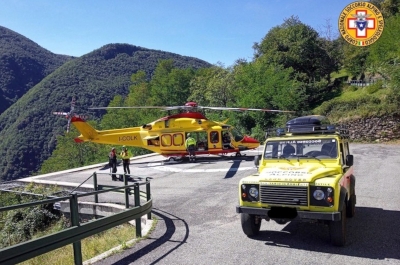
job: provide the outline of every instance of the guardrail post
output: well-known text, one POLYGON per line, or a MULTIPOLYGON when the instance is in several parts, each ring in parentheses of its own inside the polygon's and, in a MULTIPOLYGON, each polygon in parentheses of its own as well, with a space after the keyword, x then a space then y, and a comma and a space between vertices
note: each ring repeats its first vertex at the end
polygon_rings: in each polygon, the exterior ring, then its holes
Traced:
MULTIPOLYGON (((97 176, 96 172, 94 172, 93 175, 93 180, 94 190, 97 191, 98 191, 97 176)), ((98 203, 98 196, 97 192, 94 196, 95 202, 96 203, 98 203)))
MULTIPOLYGON (((135 203, 135 207, 141 206, 140 205, 140 194, 139 185, 137 182, 134 187, 134 193, 135 203)), ((136 237, 142 237, 141 228, 141 217, 140 217, 135 220, 136 224, 136 237)))
MULTIPOLYGON (((125 187, 127 188, 124 189, 125 199, 125 208, 128 209, 129 207, 129 198, 130 188, 125 187)), ((126 187, 128 184, 128 177, 125 173, 123 176, 124 184, 126 187)))
MULTIPOLYGON (((146 178, 146 194, 147 200, 148 202, 151 198, 150 183, 150 178, 146 178)), ((150 211, 147 215, 147 219, 150 220, 151 218, 151 213, 150 211)))
MULTIPOLYGON (((71 194, 70 201, 70 215, 71 225, 74 226, 80 226, 79 221, 78 201, 77 195, 76 191, 71 194)), ((81 241, 78 241, 73 243, 73 248, 75 265, 82 265, 82 258, 81 245, 81 241)))

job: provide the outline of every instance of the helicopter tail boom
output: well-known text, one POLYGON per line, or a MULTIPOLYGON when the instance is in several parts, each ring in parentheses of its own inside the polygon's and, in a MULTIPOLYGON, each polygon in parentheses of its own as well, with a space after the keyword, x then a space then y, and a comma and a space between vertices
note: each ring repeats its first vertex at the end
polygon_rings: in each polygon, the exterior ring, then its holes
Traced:
MULTIPOLYGON (((144 143, 141 136, 141 127, 136 127, 120 129, 108 130, 97 130, 89 124, 79 117, 73 117, 71 121, 72 123, 77 129, 80 133, 82 134, 74 139, 76 143, 84 142, 88 141, 96 143, 104 144, 123 145, 139 147, 144 147, 144 143)), ((151 150, 150 148, 147 149, 151 150)))
POLYGON ((78 130, 81 134, 81 135, 74 140, 78 142, 81 141, 88 141, 92 140, 96 138, 99 132, 81 118, 79 117, 72 117, 71 121, 72 123, 78 130))

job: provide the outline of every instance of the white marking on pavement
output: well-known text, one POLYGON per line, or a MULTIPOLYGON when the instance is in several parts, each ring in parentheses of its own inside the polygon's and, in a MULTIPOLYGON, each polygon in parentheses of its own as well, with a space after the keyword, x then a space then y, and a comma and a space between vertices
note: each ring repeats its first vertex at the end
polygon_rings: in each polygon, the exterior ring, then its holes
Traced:
POLYGON ((191 168, 189 169, 172 167, 168 166, 163 166, 162 163, 149 163, 148 166, 149 167, 156 170, 167 172, 189 172, 193 173, 200 172, 219 172, 236 171, 251 170, 255 168, 256 167, 242 167, 224 168, 204 169, 199 169, 201 168, 195 169, 191 168))

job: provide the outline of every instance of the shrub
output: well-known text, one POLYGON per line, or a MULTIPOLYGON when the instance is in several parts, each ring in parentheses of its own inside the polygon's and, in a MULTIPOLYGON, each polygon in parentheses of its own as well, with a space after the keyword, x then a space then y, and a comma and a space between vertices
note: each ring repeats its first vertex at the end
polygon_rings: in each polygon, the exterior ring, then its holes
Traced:
POLYGON ((380 89, 382 88, 383 82, 381 81, 379 81, 375 83, 366 87, 366 90, 368 94, 372 94, 376 92, 380 89))

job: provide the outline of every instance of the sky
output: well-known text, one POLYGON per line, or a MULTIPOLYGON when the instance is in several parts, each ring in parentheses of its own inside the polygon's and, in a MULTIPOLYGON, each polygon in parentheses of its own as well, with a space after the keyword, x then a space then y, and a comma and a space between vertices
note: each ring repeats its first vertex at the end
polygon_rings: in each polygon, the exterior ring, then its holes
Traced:
POLYGON ((81 56, 110 43, 125 43, 151 49, 160 50, 198 58, 213 64, 221 64, 227 67, 233 65, 237 59, 253 60, 253 45, 262 41, 270 29, 283 23, 285 19, 293 15, 322 34, 326 31, 326 26, 330 24, 338 37, 338 18, 345 6, 354 1, 338 0, 199 0, 46 0, 1 0, 0 15, 0 25, 16 32, 28 38, 44 48, 54 53, 75 56, 81 56))

